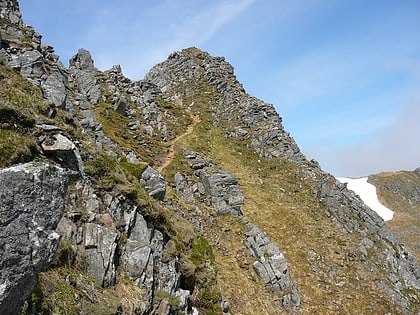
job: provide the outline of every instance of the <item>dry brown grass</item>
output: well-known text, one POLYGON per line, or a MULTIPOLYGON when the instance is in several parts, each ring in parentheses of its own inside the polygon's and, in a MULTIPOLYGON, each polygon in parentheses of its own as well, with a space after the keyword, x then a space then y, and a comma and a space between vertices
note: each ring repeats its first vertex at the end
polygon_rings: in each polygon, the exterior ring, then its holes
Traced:
POLYGON ((387 184, 397 184, 406 189, 412 189, 416 186, 420 186, 420 179, 414 172, 406 171, 400 171, 398 172, 388 172, 375 175, 369 177, 369 181, 377 187, 377 193, 379 201, 384 205, 394 211, 394 216, 392 220, 386 222, 386 224, 392 228, 402 242, 413 254, 419 263, 420 261, 420 203, 410 202, 408 196, 404 196, 397 194, 386 187, 387 184))
MULTIPOLYGON (((244 217, 261 228, 281 250, 287 258, 292 278, 297 286, 302 300, 301 308, 295 313, 304 314, 375 314, 386 313, 399 314, 400 310, 383 291, 376 286, 373 281, 379 279, 385 280, 384 275, 370 271, 357 249, 359 237, 343 233, 324 214, 322 207, 311 193, 315 183, 308 179, 302 179, 298 174, 301 166, 280 159, 268 161, 261 159, 242 143, 236 143, 226 139, 220 129, 208 127, 205 121, 195 127, 195 131, 178 143, 179 151, 184 147, 196 150, 211 158, 216 165, 232 174, 238 179, 245 196, 245 203, 242 208, 244 217), (309 253, 315 253, 316 273, 312 270, 308 260, 309 253)), ((217 217, 207 216, 205 235, 213 246, 218 270, 218 283, 224 297, 230 301, 234 314, 277 314, 287 312, 274 304, 275 297, 265 289, 252 267, 254 259, 249 256, 244 245, 244 226, 231 217, 217 217)), ((167 173, 173 173, 172 168, 178 168, 176 164, 168 166, 167 173)))
MULTIPOLYGON (((93 277, 85 273, 75 270, 64 268, 57 268, 39 274, 39 284, 32 297, 31 302, 36 305, 39 312, 47 311, 53 314, 77 314, 81 313, 86 314, 115 314, 119 308, 126 314, 135 314, 135 310, 144 308, 147 298, 144 290, 137 286, 125 277, 121 276, 119 281, 115 287, 105 288, 105 289, 98 285, 93 277)), ((30 313, 30 307, 27 312, 30 313)))

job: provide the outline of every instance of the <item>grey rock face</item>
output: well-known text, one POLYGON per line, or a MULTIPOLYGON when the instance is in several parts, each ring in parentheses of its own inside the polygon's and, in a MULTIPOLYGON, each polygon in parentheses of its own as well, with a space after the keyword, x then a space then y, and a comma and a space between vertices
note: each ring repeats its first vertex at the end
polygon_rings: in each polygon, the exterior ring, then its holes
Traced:
POLYGON ((115 256, 115 252, 117 244, 117 233, 111 229, 94 223, 87 223, 84 227, 84 244, 89 262, 88 268, 88 272, 92 274, 100 284, 106 287, 115 284, 115 274, 116 272, 114 264, 115 256))
POLYGON ((20 24, 21 22, 21 14, 19 10, 18 0, 1 0, 0 3, 0 17, 4 19, 10 20, 13 24, 20 24))
POLYGON ((24 52, 21 54, 12 55, 11 61, 9 63, 10 66, 14 68, 19 68, 22 76, 27 79, 35 83, 39 83, 39 78, 44 74, 43 63, 43 58, 42 54, 38 51, 34 50, 24 52))
POLYGON ((245 223, 250 229, 246 234, 247 238, 245 244, 250 251, 251 255, 259 259, 254 264, 254 269, 261 278, 266 287, 270 288, 274 292, 285 292, 281 299, 275 301, 282 306, 290 308, 299 307, 300 303, 300 298, 297 290, 291 278, 286 260, 283 254, 258 227, 250 223, 245 223))
POLYGON ((152 197, 159 200, 163 200, 165 195, 166 191, 165 181, 162 175, 154 169, 152 167, 148 166, 143 172, 140 179, 140 183, 152 197))
POLYGON ((52 101, 56 107, 64 108, 66 104, 66 84, 67 84, 65 76, 58 70, 49 75, 46 80, 42 82, 41 87, 44 93, 44 97, 48 100, 52 101))
POLYGON ((125 97, 118 97, 114 104, 114 110, 120 114, 124 116, 128 116, 129 103, 125 97))
MULTIPOLYGON (((171 295, 184 294, 186 291, 179 288, 181 274, 178 270, 177 261, 175 258, 168 261, 163 261, 163 253, 166 242, 163 234, 150 223, 146 221, 142 215, 136 212, 132 212, 132 216, 129 216, 129 228, 127 232, 128 238, 120 259, 120 264, 124 269, 132 280, 138 285, 146 288, 149 297, 149 301, 152 302, 154 294, 159 290, 171 295)), ((191 293, 188 291, 187 296, 191 293)))
POLYGON ((57 225, 63 214, 65 208, 68 177, 67 173, 62 169, 45 163, 29 163, 0 170, 0 305, 0 314, 15 314, 24 301, 29 297, 36 283, 37 273, 47 268, 58 246, 59 236, 55 231, 57 225))
POLYGON ((195 200, 193 193, 193 190, 189 185, 186 179, 182 174, 178 172, 178 173, 175 174, 175 185, 177 193, 181 196, 188 202, 194 202, 195 200))
MULTIPOLYGON (((190 167, 197 172, 195 173, 200 179, 204 188, 204 193, 207 194, 211 205, 217 210, 219 214, 226 214, 241 215, 241 211, 240 208, 244 201, 244 197, 238 183, 237 179, 227 172, 217 169, 210 161, 203 158, 196 152, 188 150, 184 150, 184 155, 190 167)), ((193 197, 192 192, 195 190, 194 187, 190 188, 185 187, 185 183, 179 174, 176 179, 177 186, 176 187, 178 191, 182 192, 187 201, 191 202, 193 197)))
POLYGON ((87 97, 92 104, 97 104, 101 93, 100 87, 97 84, 96 74, 96 70, 94 66, 94 63, 89 52, 83 49, 79 49, 77 54, 71 58, 69 70, 71 75, 75 80, 80 89, 87 97))
POLYGON ((42 88, 45 99, 51 101, 56 107, 66 108, 67 93, 66 88, 68 84, 67 79, 67 73, 65 68, 58 60, 58 56, 54 54, 54 50, 50 45, 41 44, 41 35, 35 32, 33 28, 23 23, 17 1, 3 1, 1 5, 0 17, 5 20, 9 20, 10 23, 1 23, 0 28, 2 31, 2 37, 0 49, 0 56, 12 67, 18 70, 22 76, 32 83, 42 88), (23 46, 21 42, 26 42, 23 46), (30 43, 27 39, 31 39, 30 43))
POLYGON ((219 214, 233 214, 237 215, 241 214, 240 207, 244 203, 244 198, 242 192, 239 187, 236 179, 228 173, 221 171, 217 171, 213 173, 209 173, 204 170, 199 170, 199 176, 203 183, 206 191, 211 197, 211 203, 216 210, 217 210, 219 214))
MULTIPOLYGON (((138 286, 144 288, 147 298, 147 302, 144 306, 144 310, 135 310, 141 314, 151 314, 156 292, 161 291, 169 295, 182 297, 185 304, 191 292, 180 288, 180 280, 181 274, 179 270, 176 258, 163 258, 163 254, 168 241, 166 236, 154 226, 152 222, 148 222, 140 213, 137 204, 121 195, 117 196, 108 193, 100 198, 100 192, 93 189, 87 181, 81 181, 76 184, 76 190, 69 195, 70 204, 86 208, 88 220, 79 228, 71 219, 77 217, 79 213, 72 213, 71 209, 60 222, 59 231, 64 237, 71 239, 77 245, 78 249, 86 254, 87 269, 103 287, 113 286, 118 280, 118 274, 117 270, 122 271, 138 286)), ((181 302, 180 307, 184 307, 181 302)))
POLYGON ((169 111, 163 109, 155 100, 171 102, 170 98, 164 95, 160 89, 152 83, 145 81, 132 81, 124 76, 120 66, 113 66, 111 69, 104 72, 105 76, 101 78, 101 84, 106 84, 108 91, 113 94, 111 102, 114 106, 114 110, 124 116, 129 117, 135 116, 139 111, 141 114, 141 120, 137 114, 137 119, 130 122, 128 127, 132 130, 142 129, 149 137, 162 136, 165 142, 174 136, 164 121, 171 121, 175 122, 179 119, 169 111))

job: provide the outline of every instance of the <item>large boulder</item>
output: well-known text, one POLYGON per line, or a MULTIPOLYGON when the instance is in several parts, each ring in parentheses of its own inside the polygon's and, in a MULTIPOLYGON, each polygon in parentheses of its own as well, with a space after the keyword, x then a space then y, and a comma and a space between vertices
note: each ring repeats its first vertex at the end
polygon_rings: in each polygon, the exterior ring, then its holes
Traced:
POLYGON ((83 162, 81 158, 77 147, 69 138, 57 131, 59 128, 52 125, 39 125, 39 127, 43 129, 46 134, 39 139, 41 143, 41 147, 44 153, 54 157, 60 165, 73 171, 75 171, 83 175, 83 162))
POLYGON ((227 172, 215 169, 212 174, 203 170, 198 171, 199 176, 203 183, 206 191, 210 196, 212 206, 217 210, 219 214, 228 214, 241 215, 241 210, 240 208, 244 201, 244 197, 238 183, 237 179, 227 172))
POLYGON ((140 179, 140 183, 145 189, 149 195, 158 200, 163 200, 166 192, 166 186, 165 181, 163 177, 159 172, 152 168, 153 167, 148 166, 141 175, 140 179))
MULTIPOLYGON (((202 157, 199 153, 189 150, 184 150, 183 154, 187 161, 187 162, 191 169, 195 170, 195 175, 200 178, 203 190, 202 193, 207 195, 208 197, 209 204, 215 208, 220 215, 231 214, 238 216, 242 215, 241 206, 244 202, 244 196, 240 187, 237 179, 229 173, 219 169, 208 159, 202 157)), ((188 184, 181 174, 176 174, 175 179, 177 192, 179 193, 189 202, 193 201, 194 196, 192 194, 193 191, 197 190, 201 193, 198 184, 196 190, 194 187, 188 188, 188 184)))
POLYGON ((31 294, 37 282, 37 273, 46 269, 49 265, 56 251, 60 237, 55 231, 57 225, 64 213, 69 175, 64 169, 44 163, 28 163, 0 170, 0 302, 0 314, 15 314, 22 304, 31 294))

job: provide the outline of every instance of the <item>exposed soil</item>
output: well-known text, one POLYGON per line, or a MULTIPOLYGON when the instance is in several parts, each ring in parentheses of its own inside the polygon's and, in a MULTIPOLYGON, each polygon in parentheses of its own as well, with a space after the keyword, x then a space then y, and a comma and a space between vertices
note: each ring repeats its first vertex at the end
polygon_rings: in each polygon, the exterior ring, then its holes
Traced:
POLYGON ((163 160, 163 164, 158 167, 158 171, 160 172, 169 165, 170 165, 173 160, 175 156, 175 151, 176 153, 175 147, 178 141, 185 137, 193 132, 194 128, 201 120, 198 116, 195 115, 190 112, 188 112, 192 120, 192 123, 188 126, 186 131, 171 141, 168 151, 168 153, 163 160))

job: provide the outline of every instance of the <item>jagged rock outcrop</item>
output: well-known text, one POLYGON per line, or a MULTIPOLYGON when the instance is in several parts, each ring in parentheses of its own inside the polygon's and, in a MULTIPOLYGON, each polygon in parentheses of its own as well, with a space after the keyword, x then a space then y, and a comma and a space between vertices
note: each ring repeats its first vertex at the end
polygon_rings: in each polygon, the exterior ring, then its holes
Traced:
POLYGON ((70 59, 69 73, 74 79, 77 85, 83 94, 87 96, 88 99, 93 105, 97 103, 101 94, 101 91, 96 78, 96 70, 94 66, 94 63, 90 54, 87 50, 83 49, 79 49, 78 53, 70 59))
MULTIPOLYGON (((68 107, 67 102, 67 91, 69 87, 69 84, 67 80, 65 71, 64 71, 62 66, 53 66, 51 72, 47 76, 45 80, 41 83, 41 87, 44 93, 44 97, 48 100, 52 102, 56 107, 64 108, 68 107)), ((53 54, 54 51, 48 47, 46 50, 47 53, 53 54)), ((53 55, 52 59, 53 62, 59 59, 53 55)))
POLYGON ((272 290, 275 294, 282 291, 286 292, 276 303, 288 308, 298 308, 300 304, 300 296, 290 276, 286 259, 284 255, 275 244, 273 244, 267 236, 257 227, 253 223, 245 222, 246 226, 251 229, 246 233, 247 238, 245 244, 253 256, 259 259, 253 265, 257 273, 261 278, 265 286, 272 290))
MULTIPOLYGON (((302 161, 304 157, 293 139, 283 128, 280 117, 273 106, 245 93, 242 85, 237 80, 232 66, 222 57, 214 57, 195 48, 191 48, 180 53, 176 52, 170 55, 167 61, 157 65, 146 74, 145 80, 152 82, 174 98, 177 94, 178 82, 188 83, 193 87, 195 82, 206 81, 220 94, 216 104, 210 107, 216 125, 223 120, 230 122, 230 126, 226 131, 226 136, 250 142, 260 156, 266 158, 285 156, 294 161, 302 161)), ((191 88, 189 93, 194 94, 191 88)))
POLYGON ((164 252, 168 242, 167 236, 154 226, 152 222, 148 222, 141 213, 139 206, 123 196, 114 196, 108 193, 100 199, 99 192, 95 191, 88 183, 81 181, 76 184, 76 190, 70 194, 70 210, 61 221, 57 231, 67 239, 75 243, 76 249, 86 257, 87 269, 89 273, 93 275, 100 284, 105 287, 113 286, 118 280, 118 269, 128 276, 137 286, 144 288, 147 299, 140 309, 134 310, 142 315, 152 312, 155 295, 164 293, 169 296, 176 296, 181 300, 178 306, 180 310, 188 308, 188 297, 192 292, 180 287, 181 274, 176 257, 165 257, 164 252), (87 222, 81 228, 76 225, 80 214, 71 211, 80 208, 80 205, 86 209, 87 222))
POLYGON ((58 57, 54 52, 53 47, 41 43, 42 36, 36 32, 32 27, 23 23, 17 1, 8 1, 6 0, 1 2, 1 12, 0 16, 3 20, 0 26, 1 36, 0 56, 8 62, 9 66, 18 70, 23 77, 36 85, 41 87, 47 100, 51 101, 55 106, 64 108, 66 105, 66 94, 68 85, 67 78, 67 71, 63 65, 58 61, 58 57))
POLYGON ((239 215, 241 214, 240 207, 244 201, 244 197, 236 179, 230 174, 219 169, 208 159, 204 159, 196 152, 189 150, 184 150, 184 155, 189 165, 195 172, 201 181, 201 185, 198 184, 191 188, 186 187, 182 178, 182 174, 177 174, 177 189, 181 194, 185 196, 187 200, 191 200, 191 192, 198 192, 203 195, 206 194, 206 201, 216 209, 219 214, 228 214, 239 215))
MULTIPOLYGON (((171 137, 171 131, 165 122, 167 116, 171 116, 171 114, 162 110, 156 101, 168 101, 167 97, 155 86, 149 82, 145 81, 132 81, 124 76, 120 66, 114 66, 105 72, 106 75, 104 83, 106 83, 110 93, 112 93, 112 102, 114 110, 131 119, 128 126, 130 130, 139 130, 151 137, 160 136, 167 140, 171 137), (141 115, 136 114, 138 110, 141 115)), ((173 115, 170 119, 177 120, 173 115)))
POLYGON ((18 0, 1 0, 0 5, 1 3, 1 17, 8 20, 13 24, 11 25, 20 26, 22 23, 21 18, 22 16, 19 10, 18 0))
POLYGON ((65 203, 69 173, 58 167, 43 163, 28 163, 0 170, 0 264, 1 268, 0 281, 0 314, 16 314, 19 308, 31 294, 37 282, 37 273, 47 269, 56 251, 60 236, 55 230, 65 210, 65 203))

